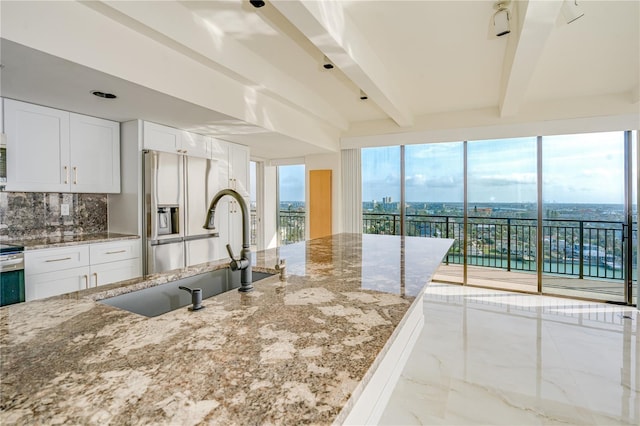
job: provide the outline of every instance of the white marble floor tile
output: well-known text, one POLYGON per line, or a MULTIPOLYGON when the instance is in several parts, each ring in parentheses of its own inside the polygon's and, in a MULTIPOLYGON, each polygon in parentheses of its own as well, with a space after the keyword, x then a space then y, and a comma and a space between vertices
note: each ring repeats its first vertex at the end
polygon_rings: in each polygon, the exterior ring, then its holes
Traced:
POLYGON ((636 308, 550 297, 435 283, 428 287, 424 302, 425 326, 380 421, 384 425, 626 425, 640 425, 640 338, 638 332, 638 312, 636 308))

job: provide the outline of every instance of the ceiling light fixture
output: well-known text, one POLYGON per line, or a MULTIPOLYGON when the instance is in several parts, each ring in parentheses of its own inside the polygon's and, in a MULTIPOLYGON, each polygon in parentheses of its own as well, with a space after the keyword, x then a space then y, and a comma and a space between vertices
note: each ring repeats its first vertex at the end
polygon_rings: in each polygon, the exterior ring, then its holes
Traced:
POLYGON ((100 91, 95 90, 90 92, 97 97, 108 99, 114 99, 118 97, 114 94, 100 91))
POLYGON ((265 6, 265 1, 259 0, 250 0, 250 4, 252 5, 256 8, 260 8, 264 6, 265 6))
POLYGON ((360 90, 360 100, 367 100, 368 98, 367 94, 361 89, 360 90))
POLYGON ((324 56, 323 59, 323 68, 329 70, 333 69, 334 68, 334 64, 331 62, 327 56, 324 56))
POLYGON ((576 20, 585 15, 584 13, 579 5, 577 0, 564 0, 562 7, 562 14, 563 14, 567 24, 571 23, 576 20))
POLYGON ((498 10, 493 14, 493 22, 495 33, 497 37, 503 36, 511 32, 510 27, 510 13, 508 8, 506 7, 509 3, 509 1, 505 1, 501 2, 495 3, 494 7, 498 10))

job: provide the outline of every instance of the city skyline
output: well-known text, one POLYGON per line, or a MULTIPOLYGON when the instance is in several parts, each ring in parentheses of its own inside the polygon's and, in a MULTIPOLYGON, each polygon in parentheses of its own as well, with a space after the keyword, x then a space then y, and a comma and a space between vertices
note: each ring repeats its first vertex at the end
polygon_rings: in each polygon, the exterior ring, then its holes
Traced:
MULTIPOLYGON (((543 200, 550 203, 622 203, 624 184, 624 132, 609 132, 543 137, 542 154, 543 200)), ((468 165, 468 197, 470 203, 483 202, 506 202, 535 203, 537 196, 537 150, 535 137, 524 138, 472 141, 467 144, 468 165)), ((416 145, 405 146, 405 180, 406 202, 461 202, 463 198, 463 142, 416 145)), ((389 195, 397 201, 400 197, 400 146, 362 149, 362 200, 379 200, 389 195)))

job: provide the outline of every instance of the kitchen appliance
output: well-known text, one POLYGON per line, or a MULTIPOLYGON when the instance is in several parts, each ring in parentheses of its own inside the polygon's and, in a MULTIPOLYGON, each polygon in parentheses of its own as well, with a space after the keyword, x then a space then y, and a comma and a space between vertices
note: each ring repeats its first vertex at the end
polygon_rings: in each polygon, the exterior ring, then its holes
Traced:
POLYGON ((203 229, 202 225, 207 214, 208 202, 218 192, 219 185, 217 161, 205 158, 195 157, 157 151, 144 151, 144 170, 143 189, 145 198, 143 245, 145 252, 145 274, 157 273, 210 261, 222 257, 218 245, 218 232, 203 229))
POLYGON ((25 301, 24 263, 23 246, 2 243, 0 246, 0 306, 8 305, 25 301))

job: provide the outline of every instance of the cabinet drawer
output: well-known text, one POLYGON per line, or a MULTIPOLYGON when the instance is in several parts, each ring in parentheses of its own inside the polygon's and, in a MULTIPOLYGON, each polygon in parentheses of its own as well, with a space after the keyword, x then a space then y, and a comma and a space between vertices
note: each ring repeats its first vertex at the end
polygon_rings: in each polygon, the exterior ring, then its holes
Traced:
POLYGON ((49 272, 81 267, 89 265, 89 247, 86 245, 80 245, 76 246, 28 251, 25 252, 25 275, 30 275, 49 272))
POLYGON ((139 258, 140 256, 140 240, 125 240, 113 242, 90 244, 90 260, 92 265, 123 260, 139 258))

